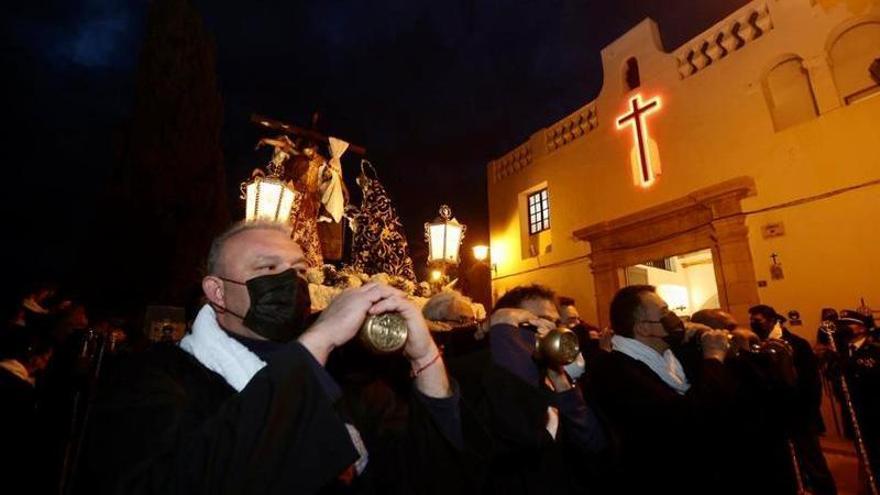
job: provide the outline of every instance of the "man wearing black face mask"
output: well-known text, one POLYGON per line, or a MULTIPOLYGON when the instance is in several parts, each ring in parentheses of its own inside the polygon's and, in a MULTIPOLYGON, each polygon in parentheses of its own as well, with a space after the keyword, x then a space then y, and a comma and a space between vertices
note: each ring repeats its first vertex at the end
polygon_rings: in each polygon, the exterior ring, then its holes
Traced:
POLYGON ((734 397, 733 382, 723 364, 728 346, 726 335, 722 331, 706 330, 701 334, 702 358, 692 375, 687 375, 672 348, 684 339, 685 326, 650 285, 623 287, 613 298, 610 310, 611 323, 615 334, 612 340, 613 352, 599 354, 587 388, 595 393, 598 407, 606 414, 620 450, 614 493, 724 493, 728 486, 722 475, 723 467, 710 463, 726 434, 723 426, 717 427, 712 419, 729 406, 734 397))
POLYGON ((439 490, 467 492, 467 478, 459 463, 469 462, 464 450, 464 437, 457 387, 448 378, 445 365, 417 307, 388 285, 372 284, 342 292, 309 327, 310 300, 306 283, 300 276, 306 267, 301 250, 281 225, 238 224, 214 241, 202 287, 208 302, 197 315, 191 332, 178 346, 163 344, 145 354, 142 360, 118 375, 108 394, 94 407, 86 467, 77 486, 82 493, 251 493, 432 493, 439 490), (350 400, 324 367, 333 351, 355 336, 366 316, 389 312, 399 313, 407 323, 408 338, 401 357, 411 376, 407 415, 396 423, 360 424, 344 405, 350 400))
POLYGON ((797 375, 794 395, 788 408, 787 422, 790 436, 799 460, 801 471, 812 492, 818 495, 837 494, 836 485, 822 453, 818 435, 823 428, 820 409, 822 397, 822 388, 817 359, 809 343, 804 339, 794 334, 784 327, 786 319, 771 307, 766 305, 756 305, 749 309, 751 329, 764 341, 775 339, 785 341, 792 349, 794 367, 797 375))

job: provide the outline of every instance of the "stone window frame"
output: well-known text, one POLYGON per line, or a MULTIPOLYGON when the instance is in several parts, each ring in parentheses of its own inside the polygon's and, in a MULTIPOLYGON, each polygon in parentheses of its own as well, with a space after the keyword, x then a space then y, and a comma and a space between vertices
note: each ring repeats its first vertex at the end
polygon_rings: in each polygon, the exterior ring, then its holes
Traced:
POLYGON ((550 229, 550 219, 549 196, 548 188, 545 187, 527 195, 527 211, 529 230, 529 235, 535 235, 550 229))
POLYGON ((804 58, 799 55, 793 53, 789 53, 778 57, 771 63, 763 73, 761 77, 761 85, 765 101, 773 126, 775 132, 779 132, 816 118, 820 116, 820 112, 815 89, 812 77, 806 66, 804 58), (799 63, 802 72, 810 94, 813 114, 811 118, 785 125, 780 124, 777 120, 772 104, 773 100, 768 81, 773 71, 783 65, 793 61, 799 63))
POLYGON ((880 16, 874 15, 860 16, 845 21, 833 29, 826 39, 825 48, 825 52, 826 58, 840 103, 844 106, 848 106, 856 103, 871 96, 875 96, 880 89, 880 84, 873 85, 862 89, 856 93, 845 95, 840 87, 837 79, 834 73, 834 62, 831 56, 832 51, 836 43, 847 33, 862 26, 870 24, 880 24, 880 16))

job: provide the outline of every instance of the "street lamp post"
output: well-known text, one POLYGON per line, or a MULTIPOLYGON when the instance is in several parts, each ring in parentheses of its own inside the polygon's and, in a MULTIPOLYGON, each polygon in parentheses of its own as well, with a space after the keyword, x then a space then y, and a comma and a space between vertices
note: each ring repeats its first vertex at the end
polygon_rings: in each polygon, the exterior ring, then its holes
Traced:
POLYGON ((425 223, 425 239, 428 246, 428 265, 433 268, 431 278, 438 286, 443 284, 446 280, 447 276, 446 272, 448 268, 457 266, 460 262, 460 249, 466 230, 466 226, 460 223, 452 215, 452 210, 446 205, 442 205, 439 210, 439 215, 433 222, 425 223), (434 275, 434 271, 440 271, 440 276, 434 275))

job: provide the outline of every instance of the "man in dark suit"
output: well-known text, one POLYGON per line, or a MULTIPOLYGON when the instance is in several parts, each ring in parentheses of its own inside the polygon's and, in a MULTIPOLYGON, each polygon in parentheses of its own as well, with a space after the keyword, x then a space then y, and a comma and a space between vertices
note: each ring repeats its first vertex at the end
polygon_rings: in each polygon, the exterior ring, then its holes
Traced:
POLYGON ((841 361, 841 368, 846 378, 852 401, 858 419, 864 445, 868 453, 869 460, 875 481, 880 479, 880 339, 869 334, 869 328, 873 327, 873 319, 853 310, 842 310, 838 323, 847 327, 852 337, 844 349, 838 349, 841 361))
POLYGON ((788 420, 789 433, 805 480, 816 495, 832 495, 837 493, 835 482, 822 452, 819 440, 819 433, 822 428, 820 408, 822 396, 822 388, 817 359, 809 343, 804 339, 795 335, 784 327, 785 318, 768 305, 757 305, 749 308, 750 326, 762 341, 776 339, 786 341, 792 350, 794 367, 797 374, 796 388, 790 409, 788 420))
POLYGON ((672 350, 683 341, 685 330, 683 324, 651 286, 638 285, 622 288, 613 298, 610 310, 611 323, 615 334, 612 340, 613 352, 600 354, 589 374, 589 390, 595 392, 598 406, 609 420, 620 454, 613 487, 615 493, 677 493, 681 494, 722 493, 729 487, 717 454, 722 447, 727 428, 720 419, 734 397, 732 382, 723 364, 728 345, 724 332, 707 329, 701 335, 701 356, 689 376, 672 350))

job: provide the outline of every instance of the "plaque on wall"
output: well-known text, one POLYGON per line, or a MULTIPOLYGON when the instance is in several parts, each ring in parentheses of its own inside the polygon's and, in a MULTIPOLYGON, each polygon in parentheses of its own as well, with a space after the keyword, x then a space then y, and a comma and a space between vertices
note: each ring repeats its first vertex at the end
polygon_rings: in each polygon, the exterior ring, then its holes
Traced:
POLYGON ((782 222, 775 222, 773 223, 769 223, 762 226, 762 235, 764 239, 784 236, 785 232, 784 223, 782 222))

